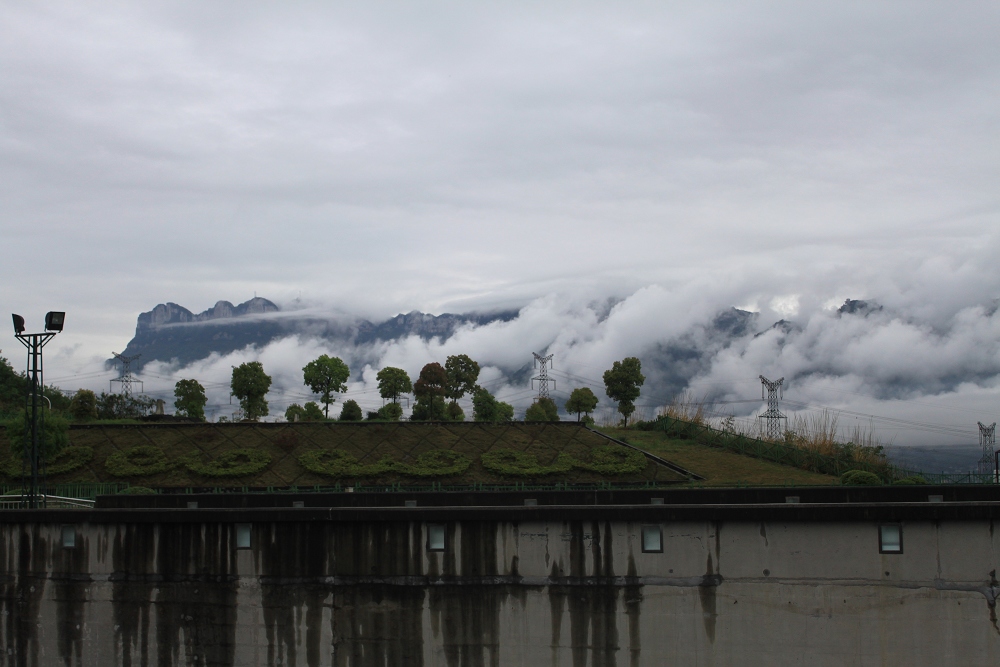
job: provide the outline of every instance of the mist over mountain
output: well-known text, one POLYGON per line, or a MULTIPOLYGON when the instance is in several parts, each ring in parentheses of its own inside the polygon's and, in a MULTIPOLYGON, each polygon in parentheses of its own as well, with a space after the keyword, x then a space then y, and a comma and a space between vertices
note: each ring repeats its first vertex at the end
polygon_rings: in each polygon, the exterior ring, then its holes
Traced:
POLYGON ((138 316, 135 335, 123 352, 124 356, 139 356, 132 364, 133 371, 140 371, 145 365, 156 361, 185 366, 214 354, 225 355, 250 347, 260 348, 287 336, 311 337, 329 341, 347 342, 361 345, 413 336, 426 340, 436 337, 448 338, 461 326, 508 321, 517 316, 517 311, 504 311, 487 314, 473 313, 432 315, 414 311, 377 323, 362 319, 334 319, 299 311, 285 312, 270 300, 259 296, 235 306, 228 301, 219 301, 211 308, 197 314, 175 303, 160 304, 138 316))
POLYGON ((233 412, 228 394, 232 367, 245 361, 260 360, 274 381, 269 395, 271 418, 279 417, 289 403, 315 399, 303 385, 301 367, 322 353, 342 357, 353 372, 343 399, 353 398, 367 411, 381 406, 375 375, 382 366, 397 366, 415 378, 424 364, 467 353, 482 365, 480 383, 522 414, 537 392, 531 352, 554 355, 550 392, 561 406, 574 387, 589 386, 601 400, 597 416, 613 420, 613 404, 605 397, 602 375, 616 359, 639 356, 646 379, 638 404, 640 415, 649 416, 679 394, 704 405, 708 416, 717 419, 730 415, 749 427, 762 407, 759 375, 785 379, 782 409, 792 422, 826 412, 837 415, 842 436, 849 438, 853 429, 872 430, 882 442, 899 446, 977 443, 976 421, 994 422, 1000 400, 1000 322, 995 302, 955 304, 949 312, 890 299, 849 299, 823 304, 806 302, 782 309, 725 306, 725 295, 711 294, 698 284, 670 289, 652 284, 620 298, 593 300, 556 293, 533 299, 515 311, 434 315, 416 311, 377 321, 351 316, 328 306, 283 306, 259 297, 236 306, 224 301, 198 315, 175 304, 162 304, 139 316, 135 335, 124 353, 142 355, 135 365, 148 393, 171 399, 173 383, 182 378, 196 378, 205 385, 210 397, 209 415, 222 416, 233 412))

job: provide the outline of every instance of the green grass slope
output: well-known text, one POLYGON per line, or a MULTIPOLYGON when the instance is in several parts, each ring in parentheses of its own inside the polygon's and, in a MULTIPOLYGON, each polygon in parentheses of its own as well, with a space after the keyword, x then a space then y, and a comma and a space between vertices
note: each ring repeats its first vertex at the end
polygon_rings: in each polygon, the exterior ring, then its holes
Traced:
MULTIPOLYGON (((649 461, 642 472, 622 475, 604 475, 576 468, 568 471, 533 477, 515 477, 498 474, 484 468, 480 457, 487 452, 510 450, 533 456, 542 467, 554 464, 562 454, 581 462, 590 462, 595 449, 617 444, 575 423, 486 425, 474 423, 432 424, 402 422, 396 423, 200 424, 95 425, 72 427, 69 432, 70 446, 92 449, 93 457, 81 468, 47 476, 50 484, 121 482, 150 487, 303 487, 335 485, 368 486, 393 484, 428 485, 512 484, 518 481, 537 484, 592 484, 601 482, 675 484, 687 481, 681 474, 649 461), (332 477, 306 470, 299 458, 310 451, 339 452, 355 458, 360 465, 372 465, 387 460, 414 465, 421 454, 441 450, 464 454, 472 463, 461 475, 412 477, 398 472, 382 472, 373 476, 332 477), (222 477, 195 473, 184 463, 193 459, 205 466, 240 448, 265 453, 271 460, 264 469, 252 474, 222 477), (165 456, 167 469, 155 474, 115 476, 108 458, 140 446, 151 447, 165 456)), ((18 480, 5 434, 0 434, 0 457, 5 461, 3 482, 14 482, 18 480)))
POLYGON ((672 439, 664 432, 602 427, 601 431, 612 437, 623 440, 707 478, 699 484, 707 486, 754 485, 826 485, 839 483, 839 478, 751 457, 701 444, 693 440, 672 439))

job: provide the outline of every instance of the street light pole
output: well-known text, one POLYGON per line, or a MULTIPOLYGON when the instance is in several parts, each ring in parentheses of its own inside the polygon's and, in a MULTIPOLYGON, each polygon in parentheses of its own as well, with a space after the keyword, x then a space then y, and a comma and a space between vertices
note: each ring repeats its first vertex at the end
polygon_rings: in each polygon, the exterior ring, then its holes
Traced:
POLYGON ((44 427, 44 420, 40 419, 42 391, 44 387, 42 348, 63 328, 65 313, 59 312, 48 312, 45 319, 45 333, 24 334, 24 318, 16 314, 12 316, 15 330, 15 336, 28 350, 28 395, 26 399, 26 431, 30 431, 30 485, 28 497, 28 506, 36 509, 39 504, 40 421, 44 427))

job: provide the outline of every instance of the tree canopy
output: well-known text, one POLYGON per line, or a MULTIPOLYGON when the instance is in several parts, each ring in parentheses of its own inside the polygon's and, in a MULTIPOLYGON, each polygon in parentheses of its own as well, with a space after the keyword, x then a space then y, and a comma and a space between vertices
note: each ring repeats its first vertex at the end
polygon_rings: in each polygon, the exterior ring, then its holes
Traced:
POLYGON ((619 361, 614 362, 612 369, 607 370, 603 375, 607 396, 618 403, 618 411, 623 415, 623 425, 627 427, 629 418, 635 409, 634 400, 640 396, 640 388, 646 379, 641 372, 641 363, 637 357, 629 357, 619 361))
POLYGON ((343 404, 339 420, 347 422, 360 421, 363 419, 363 413, 358 403, 353 400, 346 400, 343 404))
POLYGON ((72 418, 76 421, 89 421, 98 417, 97 404, 97 395, 91 390, 83 389, 79 389, 71 399, 69 411, 72 418))
POLYGON ((447 374, 447 383, 445 395, 454 402, 460 400, 465 394, 474 391, 480 372, 480 365, 465 354, 446 357, 445 370, 447 374))
POLYGON ((558 408, 554 401, 547 397, 541 397, 526 410, 525 417, 525 422, 549 422, 560 421, 558 414, 558 408))
POLYGON ((383 399, 391 400, 394 403, 398 403, 399 395, 410 393, 413 389, 412 383, 408 375, 405 370, 394 367, 384 367, 376 375, 380 394, 383 399))
POLYGON ((414 405, 412 419, 430 421, 447 421, 448 417, 445 408, 444 399, 449 380, 445 368, 435 361, 423 367, 417 380, 413 386, 413 392, 417 399, 414 405))
POLYGON ((591 414, 598 404, 598 399, 591 389, 584 387, 574 389, 565 404, 565 410, 569 413, 576 413, 579 421, 582 414, 591 414))
POLYGON ((347 387, 346 382, 350 375, 350 370, 342 359, 324 354, 303 367, 304 384, 308 386, 312 392, 320 394, 320 400, 325 406, 324 416, 329 417, 329 406, 334 400, 332 394, 346 391, 347 387))
POLYGON ((204 410, 207 400, 204 387, 195 379, 181 379, 175 385, 174 393, 175 397, 174 407, 180 415, 201 421, 205 420, 204 410))
POLYGON ((324 414, 317 403, 313 401, 309 401, 303 406, 293 403, 285 410, 285 419, 290 422, 313 421, 323 421, 325 418, 324 414))
POLYGON ((265 398, 272 382, 271 377, 265 373, 260 361, 244 362, 238 367, 233 368, 231 387, 233 393, 239 400, 245 419, 257 421, 260 417, 268 415, 268 404, 265 398))
POLYGON ((473 420, 478 422, 503 423, 513 421, 514 413, 514 409, 510 404, 498 401, 490 392, 483 388, 478 388, 473 393, 472 399, 473 405, 473 420))

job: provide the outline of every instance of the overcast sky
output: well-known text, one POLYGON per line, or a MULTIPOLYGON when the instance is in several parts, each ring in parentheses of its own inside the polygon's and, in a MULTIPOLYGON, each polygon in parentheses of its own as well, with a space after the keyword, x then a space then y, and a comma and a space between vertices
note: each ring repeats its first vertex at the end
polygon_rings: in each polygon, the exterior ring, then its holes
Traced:
MULTIPOLYGON (((2 306, 37 323, 48 309, 68 310, 67 329, 52 345, 50 373, 72 373, 85 361, 125 347, 139 312, 171 300, 198 312, 222 298, 240 303, 255 293, 287 306, 294 300, 375 319, 414 309, 438 313, 545 303, 584 303, 654 293, 644 325, 733 305, 759 311, 763 323, 782 317, 807 321, 849 297, 877 299, 930 333, 951 331, 963 311, 987 318, 986 342, 945 373, 1000 363, 990 305, 1000 294, 1000 122, 1000 5, 995 2, 454 3, 95 3, 0 2, 0 223, 3 243, 2 306)), ((993 371, 975 384, 995 403, 998 375, 993 371)), ((19 360, 8 337, 2 353, 19 360)))

